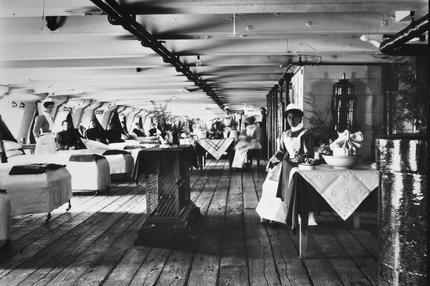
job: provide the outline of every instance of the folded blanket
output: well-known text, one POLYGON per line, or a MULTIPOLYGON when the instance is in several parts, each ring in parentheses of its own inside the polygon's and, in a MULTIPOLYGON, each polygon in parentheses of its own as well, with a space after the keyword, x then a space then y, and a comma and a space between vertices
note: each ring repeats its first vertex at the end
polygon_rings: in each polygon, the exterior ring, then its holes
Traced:
POLYGON ((74 162, 92 162, 104 159, 104 157, 100 155, 94 154, 74 154, 70 156, 69 161, 74 162))
POLYGON ((131 153, 123 150, 108 150, 106 151, 101 155, 112 155, 125 154, 129 154, 131 153))
POLYGON ((36 163, 32 164, 22 165, 17 165, 13 166, 9 173, 9 175, 16 175, 35 174, 39 174, 44 173, 50 170, 56 170, 65 167, 65 165, 55 164, 49 163, 51 164, 41 163, 36 163))

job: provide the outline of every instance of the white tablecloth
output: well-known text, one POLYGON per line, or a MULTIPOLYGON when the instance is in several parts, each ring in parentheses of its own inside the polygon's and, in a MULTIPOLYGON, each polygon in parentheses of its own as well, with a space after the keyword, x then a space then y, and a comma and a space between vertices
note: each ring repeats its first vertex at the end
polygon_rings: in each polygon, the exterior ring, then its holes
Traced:
POLYGON ((343 220, 346 220, 357 208, 372 191, 378 187, 379 181, 378 171, 367 167, 358 167, 354 169, 334 169, 326 165, 322 165, 313 170, 301 170, 297 168, 293 168, 290 178, 292 178, 294 173, 296 172, 302 176, 327 202, 343 220))
POLYGON ((219 160, 224 153, 233 142, 235 140, 232 138, 227 138, 223 139, 200 139, 196 142, 203 148, 217 160, 219 160))

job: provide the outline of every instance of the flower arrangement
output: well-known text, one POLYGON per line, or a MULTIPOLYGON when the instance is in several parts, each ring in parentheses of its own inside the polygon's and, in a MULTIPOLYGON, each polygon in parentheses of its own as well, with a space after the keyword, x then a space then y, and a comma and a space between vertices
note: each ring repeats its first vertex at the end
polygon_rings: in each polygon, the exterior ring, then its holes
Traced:
POLYGON ((167 130, 169 121, 170 123, 172 116, 172 115, 167 109, 168 103, 169 103, 171 99, 169 99, 164 105, 157 103, 153 100, 150 101, 152 105, 152 109, 148 110, 144 109, 146 113, 145 117, 147 118, 151 118, 151 122, 156 124, 157 129, 158 129, 162 132, 168 131, 167 130))
POLYGON ((164 105, 151 100, 150 102, 152 103, 153 107, 151 110, 146 110, 146 117, 151 118, 152 123, 156 124, 156 128, 161 132, 160 141, 163 143, 174 145, 179 145, 179 137, 183 130, 185 124, 179 117, 175 117, 172 113, 167 110, 168 104, 173 98, 172 96, 164 105))

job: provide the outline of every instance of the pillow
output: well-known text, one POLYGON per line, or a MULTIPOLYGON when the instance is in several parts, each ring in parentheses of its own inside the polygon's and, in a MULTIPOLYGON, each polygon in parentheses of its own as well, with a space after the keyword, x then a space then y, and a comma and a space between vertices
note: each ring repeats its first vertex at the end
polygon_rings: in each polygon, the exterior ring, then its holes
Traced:
POLYGON ((97 141, 91 140, 82 140, 82 141, 88 150, 89 152, 94 153, 100 155, 104 153, 105 151, 110 150, 109 146, 103 143, 97 141))
POLYGON ((119 142, 117 143, 111 143, 108 145, 110 149, 117 149, 121 150, 128 144, 124 142, 119 142))
POLYGON ((9 158, 22 155, 26 154, 22 151, 23 150, 18 149, 14 150, 7 150, 5 153, 7 158, 9 158))
POLYGON ((4 147, 6 151, 11 150, 16 150, 22 148, 21 144, 20 144, 16 142, 7 140, 3 140, 4 147))

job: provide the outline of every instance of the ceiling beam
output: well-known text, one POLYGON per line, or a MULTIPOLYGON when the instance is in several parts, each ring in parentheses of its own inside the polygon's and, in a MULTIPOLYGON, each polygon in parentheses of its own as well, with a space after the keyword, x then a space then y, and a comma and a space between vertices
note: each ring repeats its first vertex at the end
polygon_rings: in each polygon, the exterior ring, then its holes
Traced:
POLYGON ((142 45, 150 48, 162 57, 164 62, 171 63, 179 71, 185 74, 188 79, 194 81, 196 85, 200 87, 223 109, 223 103, 208 85, 203 81, 178 59, 179 58, 163 45, 142 26, 135 20, 135 16, 131 15, 129 11, 125 10, 116 2, 112 0, 106 0, 106 2, 99 0, 90 0, 107 14, 111 24, 115 24, 120 25, 130 32, 140 40, 142 45))
POLYGON ((137 14, 151 14, 155 13, 174 14, 182 13, 189 14, 207 14, 248 13, 258 13, 262 11, 266 13, 308 13, 335 12, 348 13, 352 11, 357 12, 375 11, 387 12, 387 7, 392 11, 406 9, 412 10, 417 9, 428 3, 424 0, 409 0, 404 1, 400 0, 350 0, 346 1, 328 0, 323 1, 317 0, 296 1, 276 0, 234 0, 230 1, 220 0, 184 0, 180 1, 174 0, 152 1, 127 0, 122 2, 126 7, 132 9, 137 14))
MULTIPOLYGON (((394 33, 406 27, 407 22, 396 22, 394 16, 386 13, 375 13, 367 11, 366 13, 322 13, 300 14, 281 14, 277 15, 264 13, 235 15, 235 28, 236 36, 256 39, 277 38, 281 37, 300 38, 304 35, 310 35, 314 37, 330 35, 335 36, 347 36, 353 34, 387 34, 394 33)), ((48 29, 44 20, 40 17, 21 18, 17 17, 9 18, 0 18, 0 26, 9 28, 0 30, 0 36, 8 41, 71 41, 96 39, 100 40, 112 38, 118 41, 136 39, 120 26, 110 25, 106 20, 106 15, 96 15, 91 17, 73 16, 67 17, 63 25, 54 32, 48 29)), ((233 34, 233 15, 229 14, 201 15, 193 15, 191 18, 189 14, 166 15, 161 14, 137 16, 136 20, 158 39, 184 39, 231 38, 233 34)))
POLYGON ((63 69, 41 68, 34 68, 30 69, 26 68, 20 69, 15 69, 12 68, 0 70, 0 74, 3 70, 2 76, 13 82, 28 82, 32 80, 37 81, 50 81, 67 80, 72 81, 91 80, 93 81, 118 79, 123 80, 134 79, 144 81, 149 80, 152 82, 163 82, 167 81, 174 82, 185 82, 189 81, 181 74, 179 74, 173 69, 163 69, 159 68, 149 69, 144 69, 140 72, 136 72, 136 68, 94 69, 63 69))
MULTIPOLYGON (((156 13, 173 14, 226 14, 234 12, 237 13, 258 13, 262 11, 266 13, 309 13, 332 12, 342 12, 349 13, 352 11, 359 13, 368 11, 381 12, 387 12, 387 6, 390 11, 403 10, 417 10, 429 4, 426 0, 350 0, 346 1, 330 0, 321 1, 317 0, 296 1, 278 0, 234 0, 230 1, 220 0, 173 0, 153 1, 127 0, 120 3, 138 14, 152 14, 156 13)), ((46 16, 77 15, 92 15, 101 13, 100 9, 86 0, 16 0, 12 1, 6 0, 1 0, 0 5, 0 17, 15 17, 46 16)))

